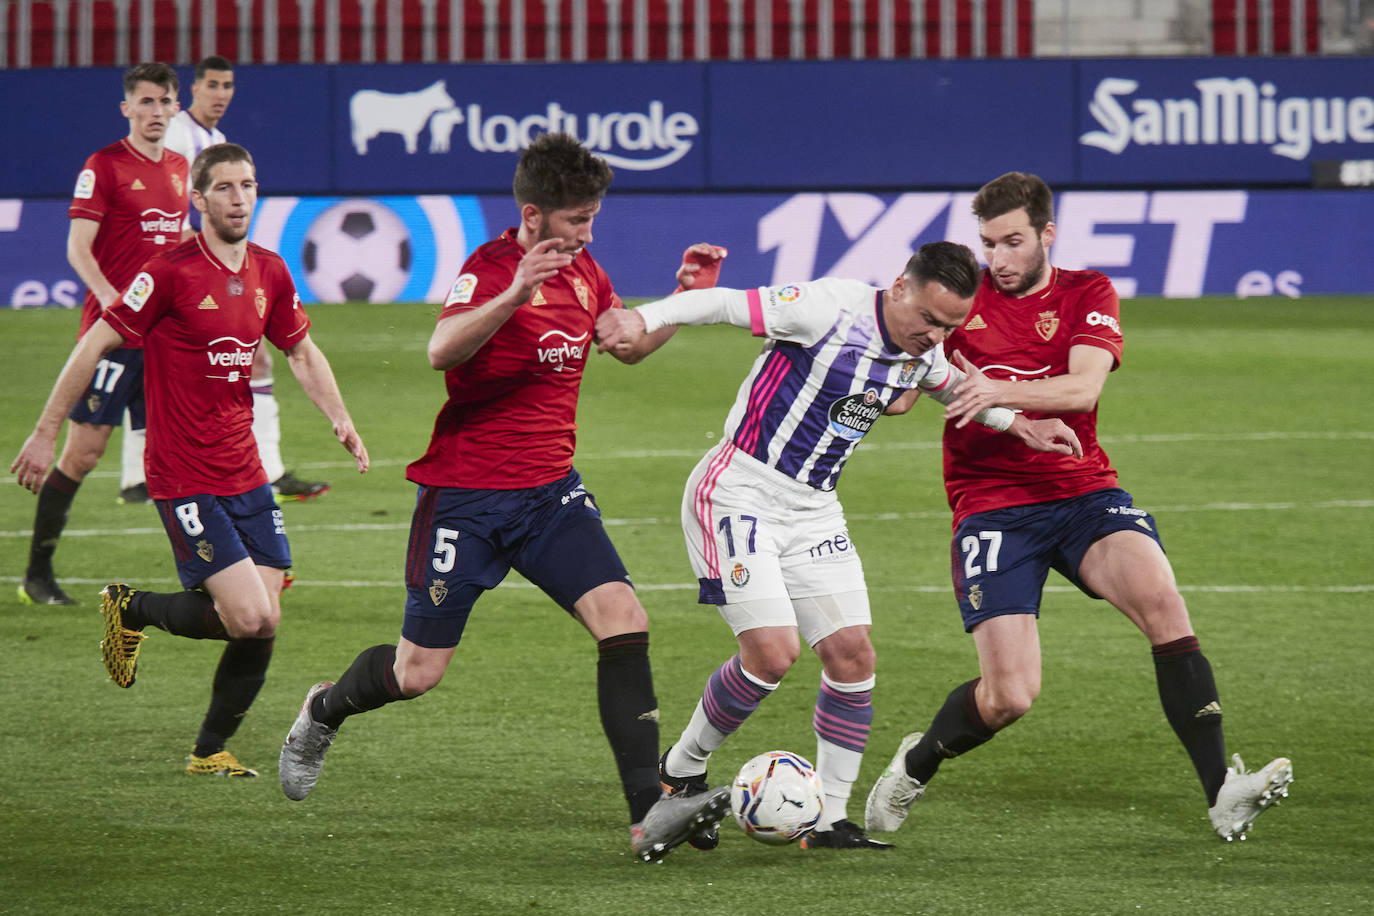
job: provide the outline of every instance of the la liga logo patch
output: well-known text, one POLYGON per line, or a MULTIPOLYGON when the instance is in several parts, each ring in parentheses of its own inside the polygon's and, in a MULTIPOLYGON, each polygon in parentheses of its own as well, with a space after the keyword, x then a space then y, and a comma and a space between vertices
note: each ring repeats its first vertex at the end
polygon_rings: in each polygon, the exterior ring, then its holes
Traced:
POLYGON ((474 295, 478 280, 474 274, 462 274, 455 281, 444 305, 469 303, 474 295))
POLYGON ((135 278, 126 292, 123 298, 124 303, 135 312, 139 311, 146 303, 154 288, 154 280, 148 272, 140 272, 135 278))

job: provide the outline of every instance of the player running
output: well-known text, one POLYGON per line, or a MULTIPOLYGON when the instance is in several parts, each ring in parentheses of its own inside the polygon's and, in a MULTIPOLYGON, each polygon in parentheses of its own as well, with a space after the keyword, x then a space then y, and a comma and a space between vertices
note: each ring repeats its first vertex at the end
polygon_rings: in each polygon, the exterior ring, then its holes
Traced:
POLYGON ((254 350, 264 337, 286 353, 293 372, 363 473, 368 467, 368 454, 348 415, 327 359, 308 335, 310 321, 300 306, 289 272, 279 256, 246 240, 258 189, 252 157, 241 146, 222 144, 206 148, 191 166, 192 202, 204 215, 204 232, 146 263, 119 300, 87 331, 65 366, 37 424, 11 468, 20 484, 36 490, 53 456, 60 421, 104 355, 129 340, 144 345, 148 418, 147 481, 171 543, 184 591, 161 595, 114 583, 102 591, 103 658, 110 676, 121 688, 133 686, 145 627, 155 627, 177 636, 227 642, 213 680, 209 709, 187 762, 188 773, 243 777, 258 775, 225 749, 264 682, 280 616, 279 595, 290 556, 284 525, 251 435, 252 401, 247 380, 254 350))
MULTIPOLYGON (((418 486, 405 573, 408 596, 399 641, 363 650, 338 680, 311 686, 282 747, 279 769, 283 793, 297 801, 311 794, 326 754, 346 717, 419 696, 437 685, 451 662, 472 608, 483 592, 496 587, 513 567, 541 589, 589 632, 598 645, 597 694, 602 726, 612 749, 629 810, 631 847, 644 860, 659 860, 693 832, 715 826, 728 807, 728 790, 721 788, 690 797, 661 797, 656 765, 658 742, 657 707, 648 654, 648 618, 602 525, 600 512, 573 464, 576 403, 597 315, 623 308, 608 277, 588 251, 592 226, 613 176, 611 169, 567 134, 544 134, 521 156, 513 183, 521 223, 476 250, 465 263, 444 304, 428 346, 430 364, 445 374, 448 399, 437 416, 429 449, 406 473, 418 486)), ((694 263, 679 270, 678 283, 706 282, 707 273, 694 263)))

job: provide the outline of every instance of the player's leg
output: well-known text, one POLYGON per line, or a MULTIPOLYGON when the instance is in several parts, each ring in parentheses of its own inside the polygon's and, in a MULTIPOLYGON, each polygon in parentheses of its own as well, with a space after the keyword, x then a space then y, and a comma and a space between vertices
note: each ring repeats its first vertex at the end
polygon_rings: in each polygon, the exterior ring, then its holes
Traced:
POLYGON ((121 449, 120 494, 118 500, 122 505, 135 505, 151 502, 147 488, 144 464, 144 455, 146 444, 146 428, 141 424, 135 427, 131 413, 127 409, 124 418, 121 449))
POLYGON ((575 470, 566 478, 529 492, 528 532, 512 565, 582 623, 598 643, 597 694, 601 721, 617 766, 630 815, 631 847, 644 860, 658 860, 694 834, 714 829, 728 806, 728 791, 722 788, 698 794, 662 795, 658 777, 658 706, 648 657, 648 619, 631 586, 627 571, 605 532, 600 512, 575 470))
POLYGON ((438 685, 451 660, 477 596, 500 583, 511 566, 492 545, 482 520, 498 516, 502 497, 495 491, 479 493, 421 486, 418 490, 406 561, 407 602, 401 636, 396 644, 374 645, 359 654, 336 682, 320 681, 308 690, 297 717, 284 740, 279 759, 279 777, 284 794, 295 801, 305 799, 317 784, 325 755, 346 718, 418 696, 438 685))
POLYGON ((112 430, 112 426, 71 420, 68 424, 68 430, 61 453, 39 491, 35 513, 28 565, 19 588, 19 597, 22 602, 36 604, 72 605, 77 602, 68 596, 55 581, 53 558, 77 491, 86 475, 95 468, 103 454, 112 430))
POLYGON ((891 832, 899 827, 943 761, 979 747, 1026 712, 1040 693, 1041 663, 1036 620, 1054 542, 1061 523, 1048 504, 976 514, 963 520, 954 534, 951 553, 951 573, 965 629, 974 635, 981 675, 956 687, 949 693, 925 731, 908 734, 870 792, 866 809, 867 829, 891 832))

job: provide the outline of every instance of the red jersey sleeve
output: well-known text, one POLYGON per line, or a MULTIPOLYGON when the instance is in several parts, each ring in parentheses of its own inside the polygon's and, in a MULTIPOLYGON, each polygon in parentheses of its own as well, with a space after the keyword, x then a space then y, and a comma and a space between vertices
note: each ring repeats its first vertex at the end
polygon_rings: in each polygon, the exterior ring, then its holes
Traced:
POLYGON ((280 258, 262 251, 260 256, 270 257, 270 265, 264 272, 265 288, 254 293, 266 297, 268 314, 265 335, 270 342, 279 349, 287 350, 305 337, 311 325, 310 319, 301 305, 298 294, 288 268, 280 258))
POLYGON ((1109 278, 1098 273, 1079 298, 1073 325, 1070 329, 1070 345, 1089 345, 1108 350, 1114 356, 1113 369, 1120 365, 1123 353, 1123 336, 1121 331, 1119 298, 1109 278))
POLYGON ((129 342, 141 344, 148 331, 166 312, 174 298, 174 272, 163 258, 157 257, 146 263, 117 301, 103 313, 103 318, 129 342))
POLYGON ((101 222, 109 210, 110 195, 115 191, 116 183, 108 158, 97 153, 88 157, 77 178, 69 211, 69 218, 74 219, 80 218, 101 222))

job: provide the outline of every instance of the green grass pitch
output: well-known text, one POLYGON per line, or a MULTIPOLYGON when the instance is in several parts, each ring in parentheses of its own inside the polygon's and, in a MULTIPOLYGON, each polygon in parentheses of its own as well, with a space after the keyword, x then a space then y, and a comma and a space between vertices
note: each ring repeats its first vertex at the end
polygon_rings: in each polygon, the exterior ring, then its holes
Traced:
MULTIPOLYGON (((1229 747, 1257 766, 1282 753, 1296 763, 1291 798, 1259 820, 1246 843, 1223 844, 1211 834, 1198 781, 1160 712, 1147 644, 1121 615, 1052 579, 1043 607, 1044 694, 1026 720, 943 770, 887 853, 836 854, 757 845, 727 823, 717 852, 677 851, 660 867, 639 864, 629 855, 624 806, 595 708, 594 644, 549 601, 516 577, 480 601, 446 681, 426 697, 349 721, 308 801, 290 803, 277 788, 275 755, 308 685, 338 675, 360 649, 397 638, 403 601, 402 564, 413 497, 403 466, 423 451, 444 387, 423 357, 435 310, 426 306, 317 306, 313 334, 330 358, 375 467, 360 479, 279 358, 277 372, 288 468, 334 483, 325 498, 284 508, 297 565, 267 684, 230 748, 264 778, 233 782, 183 775, 220 646, 151 634, 134 689, 116 689, 100 666, 97 590, 109 580, 171 589, 176 571, 153 508, 116 506, 118 442, 80 492, 56 560, 61 581, 83 602, 76 608, 22 608, 13 595, 26 558, 34 498, 12 484, 0 489, 0 774, 0 913, 950 913, 1366 913, 1374 909, 1374 739, 1371 734, 1374 568, 1374 300, 1126 301, 1126 362, 1105 387, 1100 432, 1127 489, 1156 516, 1223 697, 1229 747)), ((698 606, 677 520, 686 473, 715 438, 758 343, 736 328, 685 329, 667 348, 638 367, 593 357, 581 399, 578 466, 601 506, 651 617, 651 649, 665 743, 685 724, 705 679, 735 645, 715 611, 698 606)), ((873 738, 849 812, 859 820, 867 791, 903 733, 924 726, 951 687, 977 673, 972 641, 962 632, 947 580, 949 517, 940 482, 938 409, 924 402, 909 415, 881 421, 849 463, 840 490, 871 586, 879 670, 873 738)), ((0 316, 8 357, 0 365, 0 455, 15 456, 74 339, 75 314, 42 309, 0 316)), ((748 756, 774 747, 815 755, 810 720, 819 667, 807 653, 778 691, 713 760, 713 782, 725 782, 748 756)))

